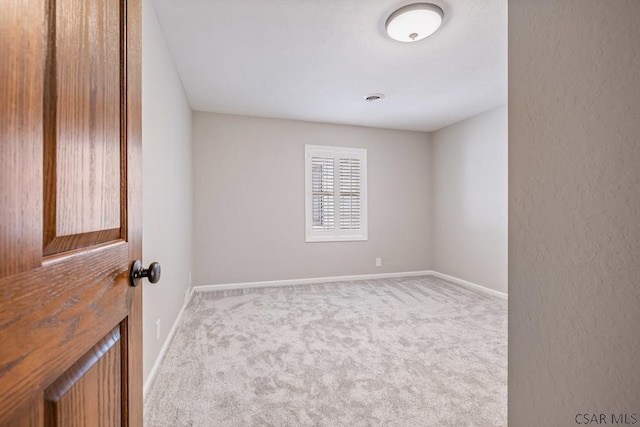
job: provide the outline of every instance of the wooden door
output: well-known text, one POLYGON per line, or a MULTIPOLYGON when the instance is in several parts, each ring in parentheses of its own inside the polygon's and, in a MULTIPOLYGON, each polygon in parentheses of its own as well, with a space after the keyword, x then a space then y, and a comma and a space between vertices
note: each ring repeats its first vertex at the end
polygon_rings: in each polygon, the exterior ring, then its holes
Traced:
POLYGON ((132 261, 141 257, 141 0, 1 0, 0 9, 0 426, 142 426, 141 287, 131 287, 128 277, 132 261))

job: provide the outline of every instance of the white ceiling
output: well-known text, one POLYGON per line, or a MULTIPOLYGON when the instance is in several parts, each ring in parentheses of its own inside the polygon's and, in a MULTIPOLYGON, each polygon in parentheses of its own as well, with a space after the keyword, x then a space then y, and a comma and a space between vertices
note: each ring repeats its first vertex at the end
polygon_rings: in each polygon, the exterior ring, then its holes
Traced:
POLYGON ((414 43, 401 43, 388 38, 384 30, 384 23, 388 15, 399 7, 415 1, 370 0, 154 0, 159 19, 191 105, 194 110, 421 131, 431 131, 506 103, 507 85, 507 25, 506 0, 430 0, 445 11, 443 26, 432 36, 414 43), (363 100, 365 94, 382 91, 386 96, 384 100, 372 103, 363 100))

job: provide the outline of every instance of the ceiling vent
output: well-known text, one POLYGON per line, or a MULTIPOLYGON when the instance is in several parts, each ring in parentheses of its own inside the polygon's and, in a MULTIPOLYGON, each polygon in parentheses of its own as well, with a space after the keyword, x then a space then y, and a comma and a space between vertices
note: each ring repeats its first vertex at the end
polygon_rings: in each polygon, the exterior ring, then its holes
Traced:
POLYGON ((364 100, 368 102, 374 102, 382 100, 385 96, 384 94, 380 93, 372 93, 374 94, 369 94, 364 97, 364 100))

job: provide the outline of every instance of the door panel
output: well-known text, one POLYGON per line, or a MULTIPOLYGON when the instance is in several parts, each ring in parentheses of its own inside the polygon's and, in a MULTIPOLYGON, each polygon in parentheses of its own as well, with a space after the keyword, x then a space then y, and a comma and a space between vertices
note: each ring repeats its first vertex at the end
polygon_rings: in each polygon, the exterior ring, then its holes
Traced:
POLYGON ((120 2, 112 0, 49 0, 48 30, 49 38, 45 74, 48 78, 45 82, 46 105, 44 123, 46 129, 44 145, 45 183, 48 198, 45 207, 45 236, 44 251, 47 255, 120 238, 121 206, 127 204, 121 180, 122 152, 125 129, 120 128, 126 109, 121 84, 125 76, 121 71, 121 60, 125 57, 123 10, 120 2))
POLYGON ((45 410, 46 426, 54 427, 121 426, 121 396, 118 392, 121 388, 121 366, 120 327, 113 330, 57 380, 45 392, 45 410))
POLYGON ((57 69, 46 71, 55 76, 57 106, 56 111, 56 140, 44 142, 56 145, 55 173, 56 183, 56 235, 63 236, 120 228, 120 132, 120 58, 121 54, 120 37, 120 6, 118 2, 107 0, 56 0, 55 29, 55 60, 49 63, 57 69))
POLYGON ((44 64, 42 56, 45 44, 42 34, 42 23, 44 19, 44 6, 40 0, 19 1, 1 1, 0 4, 0 109, 0 279, 40 266, 42 251, 42 132, 44 64), (30 174, 22 174, 26 170, 30 170, 30 174))
POLYGON ((141 258, 140 0, 3 0, 0 4, 0 114, 0 382, 0 425, 33 426, 99 426, 142 426, 141 287, 130 287, 128 273, 133 260, 141 258))

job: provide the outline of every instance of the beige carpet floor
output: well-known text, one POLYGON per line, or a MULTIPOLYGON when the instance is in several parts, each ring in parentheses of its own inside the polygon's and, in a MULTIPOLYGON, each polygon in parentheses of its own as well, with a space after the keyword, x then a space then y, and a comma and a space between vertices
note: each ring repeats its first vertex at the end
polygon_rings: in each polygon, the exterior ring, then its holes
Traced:
POLYGON ((214 426, 327 426, 331 427, 354 426, 506 426, 507 391, 507 301, 482 295, 433 277, 411 277, 301 286, 196 293, 189 305, 145 401, 145 427, 214 426))

